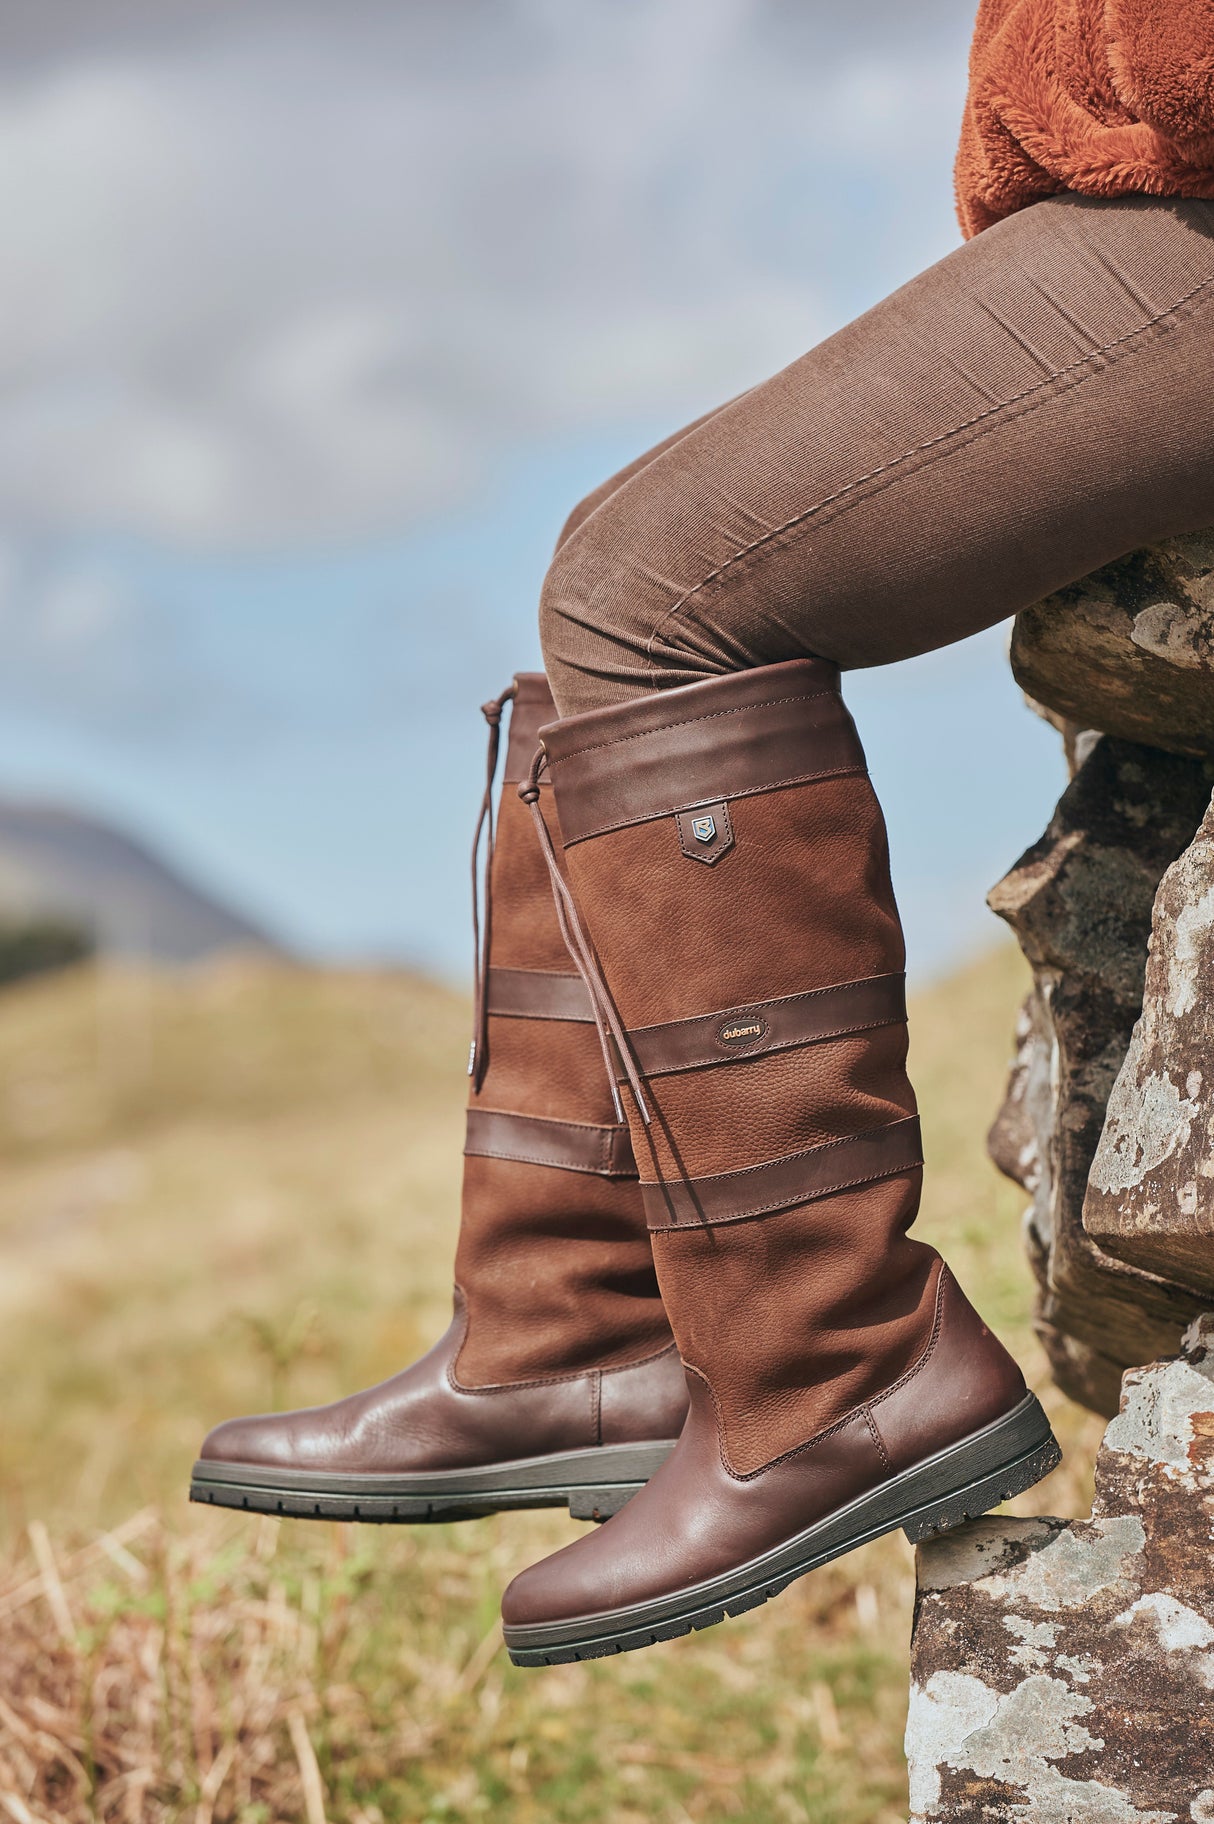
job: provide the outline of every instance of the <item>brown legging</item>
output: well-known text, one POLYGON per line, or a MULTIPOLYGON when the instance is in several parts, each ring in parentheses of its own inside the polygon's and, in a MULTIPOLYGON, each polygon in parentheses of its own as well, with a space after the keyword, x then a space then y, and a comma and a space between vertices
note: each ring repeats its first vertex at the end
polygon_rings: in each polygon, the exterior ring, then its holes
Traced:
POLYGON ((815 653, 849 668, 878 665, 945 645, 998 621, 1131 549, 1214 523, 1214 203, 1143 198, 1095 200, 1066 195, 1039 202, 984 232, 780 373, 659 445, 590 496, 571 514, 543 588, 540 635, 559 711, 563 715, 715 675, 815 653))

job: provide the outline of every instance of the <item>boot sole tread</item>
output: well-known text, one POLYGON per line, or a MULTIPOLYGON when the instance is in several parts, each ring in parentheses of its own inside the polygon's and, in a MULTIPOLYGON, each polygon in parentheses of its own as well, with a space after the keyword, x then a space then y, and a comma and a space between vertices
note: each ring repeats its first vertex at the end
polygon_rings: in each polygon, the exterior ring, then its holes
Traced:
POLYGON ((626 1446, 606 1446, 491 1466, 482 1471, 436 1472, 412 1478, 377 1475, 309 1477, 306 1472, 268 1472, 253 1465, 196 1463, 190 1483, 189 1500, 198 1504, 277 1517, 371 1524, 435 1524, 482 1517, 501 1511, 567 1506, 573 1518, 602 1521, 618 1511, 646 1482, 673 1448, 673 1440, 626 1446))

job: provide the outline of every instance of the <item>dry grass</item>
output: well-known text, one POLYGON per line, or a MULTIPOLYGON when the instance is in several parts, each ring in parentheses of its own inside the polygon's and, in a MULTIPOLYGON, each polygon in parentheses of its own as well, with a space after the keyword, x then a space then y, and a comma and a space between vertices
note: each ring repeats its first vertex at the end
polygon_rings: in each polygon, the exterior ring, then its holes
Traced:
MULTIPOLYGON (((91 973, 27 986, 0 999, 0 1490, 0 1819, 268 1824, 427 1824, 489 1816, 516 1824, 686 1824, 686 1820, 885 1824, 906 1818, 900 1740, 913 1563, 901 1536, 870 1546, 726 1628, 616 1661, 525 1674, 508 1666, 497 1642, 497 1595, 512 1572, 579 1530, 562 1515, 520 1515, 429 1529, 375 1529, 254 1521, 186 1508, 181 1490, 201 1430, 219 1416, 272 1403, 329 1397, 399 1367, 444 1324, 457 1202, 465 1012, 459 1001, 401 978, 238 967, 188 978, 91 973)), ((913 1028, 932 1176, 923 1232, 942 1246, 1043 1388, 1017 1234, 1020 1197, 984 1164, 981 1135, 998 1095, 1021 965, 1003 951, 922 999, 913 1028)), ((1024 1508, 1083 1512, 1097 1424, 1048 1393, 1071 1460, 1024 1508)))

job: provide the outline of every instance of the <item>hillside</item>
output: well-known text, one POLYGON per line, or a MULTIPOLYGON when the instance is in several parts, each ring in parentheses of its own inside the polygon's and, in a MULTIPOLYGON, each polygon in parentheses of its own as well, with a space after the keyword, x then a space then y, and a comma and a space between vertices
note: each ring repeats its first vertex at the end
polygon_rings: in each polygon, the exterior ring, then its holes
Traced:
POLYGON ((65 915, 83 924, 94 936, 99 951, 167 962, 190 962, 235 948, 267 951, 277 947, 265 931, 190 880, 148 846, 104 822, 67 808, 0 799, 0 917, 10 919, 49 914, 65 915))
MULTIPOLYGON (((519 1515, 426 1530, 319 1527, 190 1510, 183 1490, 200 1433, 218 1417, 271 1404, 327 1399, 399 1368, 446 1323, 458 1194, 467 1010, 458 998, 401 975, 327 973, 243 961, 177 976, 104 968, 28 984, 0 997, 0 1453, 0 1779, 33 1819, 240 1820, 240 1824, 411 1824, 490 1817, 505 1824, 900 1823, 906 1816, 901 1750, 913 1560, 900 1534, 824 1570, 751 1616, 641 1655, 536 1674, 512 1670, 497 1646, 497 1595, 511 1573, 577 1530, 562 1515, 519 1515)), ((1003 949, 917 1001, 911 1058, 923 1100, 931 1186, 921 1232, 941 1244, 1043 1392, 1070 1455, 1067 1466, 1019 1505, 1024 1511, 1083 1512, 1097 1426, 1049 1388, 1028 1322, 1030 1287, 1019 1244, 1020 1195, 984 1161, 983 1132, 999 1093, 1023 965, 1003 949)))

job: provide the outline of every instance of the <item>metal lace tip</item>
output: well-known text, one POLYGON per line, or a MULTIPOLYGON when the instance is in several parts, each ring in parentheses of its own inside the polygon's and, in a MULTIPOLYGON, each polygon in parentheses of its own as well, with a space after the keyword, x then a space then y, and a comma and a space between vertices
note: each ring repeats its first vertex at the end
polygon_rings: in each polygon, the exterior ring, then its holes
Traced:
POLYGON ((467 1070, 467 1074, 469 1078, 473 1077, 475 1073, 477 1050, 476 1040, 474 1039, 470 1042, 467 1070))

